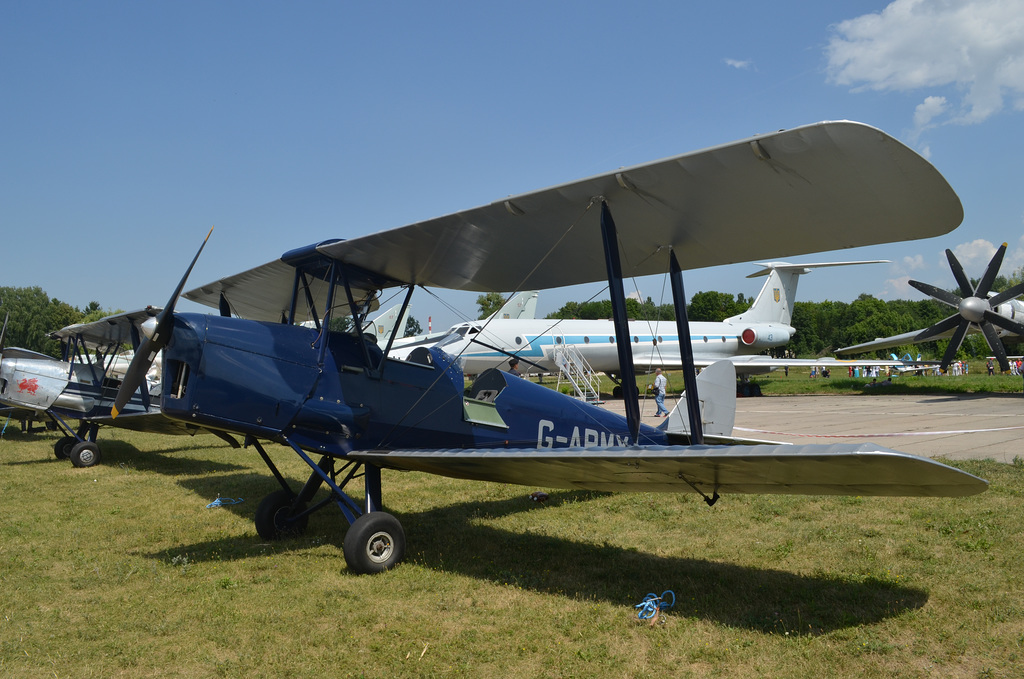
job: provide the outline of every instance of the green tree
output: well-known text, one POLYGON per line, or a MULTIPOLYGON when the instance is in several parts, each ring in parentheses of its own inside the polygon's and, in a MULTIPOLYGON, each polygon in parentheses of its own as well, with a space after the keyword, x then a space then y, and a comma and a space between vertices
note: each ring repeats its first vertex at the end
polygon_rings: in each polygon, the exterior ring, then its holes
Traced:
POLYGON ((80 322, 82 314, 79 310, 58 300, 51 300, 39 286, 33 287, 0 287, 1 314, 8 318, 7 328, 3 338, 4 346, 15 346, 47 354, 56 357, 60 356, 60 343, 48 337, 49 333, 71 324, 80 322))
POLYGON ((410 337, 422 334, 422 328, 420 323, 410 314, 407 321, 404 337, 410 337))
POLYGON ((499 311, 505 302, 504 296, 498 292, 488 292, 477 297, 477 304, 480 310, 479 319, 484 319, 499 311))
POLYGON ((727 318, 741 313, 749 308, 750 304, 746 302, 742 295, 737 301, 732 294, 713 291, 701 291, 692 296, 687 312, 690 321, 702 321, 719 322, 727 318))

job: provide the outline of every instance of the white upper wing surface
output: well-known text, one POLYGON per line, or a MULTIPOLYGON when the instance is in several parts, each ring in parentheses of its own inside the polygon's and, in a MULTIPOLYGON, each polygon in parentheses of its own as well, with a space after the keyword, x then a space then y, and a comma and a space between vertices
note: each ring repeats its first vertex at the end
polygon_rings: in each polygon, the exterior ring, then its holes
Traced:
POLYGON ((958 196, 935 168, 915 152, 878 129, 856 122, 824 122, 756 137, 600 175, 399 228, 320 246, 319 252, 401 283, 481 291, 542 289, 607 279, 600 233, 600 198, 607 200, 618 229, 624 277, 667 272, 669 252, 673 248, 682 268, 688 269, 937 236, 951 231, 964 219, 958 196))

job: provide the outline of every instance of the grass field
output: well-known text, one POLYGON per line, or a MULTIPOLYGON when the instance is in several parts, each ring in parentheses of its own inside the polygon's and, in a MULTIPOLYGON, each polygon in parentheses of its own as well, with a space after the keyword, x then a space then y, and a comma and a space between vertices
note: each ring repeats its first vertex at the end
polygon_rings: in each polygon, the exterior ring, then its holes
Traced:
MULTIPOLYGON (((347 574, 340 548, 345 524, 334 507, 314 515, 304 537, 268 545, 256 535, 251 518, 261 497, 277 487, 254 451, 230 449, 212 436, 167 437, 123 431, 103 431, 104 465, 81 470, 53 457, 54 433, 19 434, 9 428, 0 446, 0 677, 191 677, 458 676, 1015 677, 1024 663, 1024 516, 1024 467, 981 462, 956 464, 993 482, 989 492, 965 500, 726 496, 710 509, 695 495, 614 494, 554 491, 545 505, 527 499, 533 488, 456 481, 417 474, 384 473, 385 503, 402 521, 410 540, 406 563, 378 577, 347 574), (634 607, 645 594, 672 589, 679 601, 657 625, 638 621, 634 607), (239 505, 206 508, 217 496, 245 498, 239 505)), ((279 448, 270 452, 291 480, 306 477, 295 454, 279 448)))

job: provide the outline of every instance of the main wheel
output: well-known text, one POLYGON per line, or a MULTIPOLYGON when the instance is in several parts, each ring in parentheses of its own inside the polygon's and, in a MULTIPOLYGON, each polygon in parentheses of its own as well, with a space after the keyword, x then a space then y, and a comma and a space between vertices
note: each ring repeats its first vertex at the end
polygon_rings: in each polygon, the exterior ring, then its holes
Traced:
POLYGON ((87 441, 82 441, 73 446, 69 456, 74 467, 82 468, 91 467, 99 464, 101 457, 99 447, 95 442, 87 441))
POLYGON ((57 459, 68 459, 74 446, 77 442, 77 438, 70 436, 65 436, 58 440, 54 445, 54 452, 57 459))
POLYGON ((293 508, 294 495, 288 491, 282 489, 271 493, 262 500, 255 513, 254 522, 258 533, 264 540, 275 540, 298 536, 305 532, 308 521, 308 516, 303 516, 293 521, 289 518, 305 511, 306 507, 304 502, 293 508))
POLYGON ((343 547, 345 559, 349 569, 357 574, 370 574, 382 572, 391 568, 403 559, 406 543, 404 531, 399 521, 393 516, 384 512, 376 511, 366 513, 357 519, 349 528, 344 538, 343 547))

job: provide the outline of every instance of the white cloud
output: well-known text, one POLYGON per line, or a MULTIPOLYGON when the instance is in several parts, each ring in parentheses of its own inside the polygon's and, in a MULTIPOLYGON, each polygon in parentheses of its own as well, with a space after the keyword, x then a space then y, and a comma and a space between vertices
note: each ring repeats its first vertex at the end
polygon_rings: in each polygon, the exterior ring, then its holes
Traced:
POLYGON ((1024 236, 1020 236, 1015 246, 1008 247, 1001 271, 1002 274, 1008 277, 1019 270, 1024 266, 1024 236))
POLYGON ((748 70, 752 68, 753 62, 749 60, 739 60, 727 58, 723 60, 727 65, 737 69, 744 70, 748 70))
POLYGON ((913 256, 906 256, 902 258, 902 268, 909 271, 912 271, 925 268, 925 264, 923 255, 918 254, 913 256))
POLYGON ((1024 110, 1024 11, 1019 0, 896 0, 879 13, 864 15, 836 24, 827 49, 829 82, 859 90, 908 92, 922 89, 951 88, 959 93, 960 100, 952 104, 943 96, 929 95, 914 113, 918 128, 937 123, 978 123, 1003 109, 1008 97, 1013 110, 1024 110))
POLYGON ((901 277, 892 278, 885 280, 880 297, 894 299, 916 299, 915 294, 917 291, 908 284, 909 276, 899 276, 901 277))
POLYGON ((915 109, 914 120, 915 126, 920 129, 926 127, 932 120, 946 111, 948 107, 946 98, 939 96, 929 96, 915 109))
POLYGON ((976 239, 976 240, 961 244, 951 248, 960 264, 969 278, 979 278, 983 275, 988 264, 997 249, 995 245, 984 239, 976 239))

